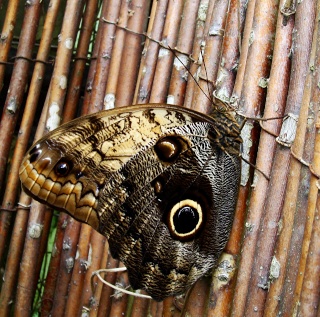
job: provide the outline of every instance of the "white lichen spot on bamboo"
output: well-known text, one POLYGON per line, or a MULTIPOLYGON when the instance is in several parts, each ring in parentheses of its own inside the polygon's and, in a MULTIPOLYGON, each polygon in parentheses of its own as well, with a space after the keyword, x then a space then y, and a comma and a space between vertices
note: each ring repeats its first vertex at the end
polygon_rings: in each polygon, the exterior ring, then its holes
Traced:
POLYGON ((80 262, 80 266, 84 268, 84 270, 89 270, 87 269, 91 266, 92 262, 92 246, 90 243, 89 246, 88 256, 87 260, 81 260, 80 262))
POLYGON ((74 266, 74 258, 72 257, 70 257, 65 260, 65 265, 68 273, 70 273, 72 270, 74 266))
POLYGON ((290 148, 295 138, 298 120, 298 116, 292 113, 288 113, 283 122, 279 136, 276 139, 277 142, 282 145, 290 148))
POLYGON ((63 250, 67 250, 71 249, 71 243, 70 238, 66 238, 68 239, 64 239, 62 247, 63 250))
POLYGON ((8 36, 8 34, 7 33, 3 33, 1 34, 0 35, 0 39, 3 43, 4 42, 7 40, 8 36))
POLYGON ((251 31, 250 33, 249 42, 249 46, 251 46, 252 42, 253 44, 254 38, 254 31, 251 31))
POLYGON ((251 187, 254 188, 255 188, 259 180, 260 173, 259 171, 255 169, 254 172, 254 174, 252 183, 251 187))
POLYGON ((169 54, 169 50, 165 48, 160 48, 158 56, 158 58, 162 58, 168 56, 169 54))
POLYGON ((271 282, 279 278, 280 274, 280 262, 275 258, 277 257, 273 256, 270 268, 269 279, 271 282))
POLYGON ((30 238, 36 239, 40 238, 42 232, 43 226, 39 224, 33 224, 29 227, 28 232, 28 234, 30 238))
POLYGON ((71 38, 67 38, 64 43, 66 48, 68 49, 72 49, 73 47, 73 39, 71 38))
POLYGON ((113 109, 115 106, 115 95, 113 93, 109 93, 105 95, 104 100, 104 109, 106 110, 113 109))
POLYGON ((208 7, 208 4, 202 4, 199 6, 198 13, 198 22, 200 22, 204 23, 206 19, 208 7))
POLYGON ((49 107, 49 115, 46 124, 46 129, 49 131, 51 131, 58 127, 60 123, 61 119, 59 113, 59 105, 55 102, 53 102, 49 107))
POLYGON ((253 231, 254 225, 248 222, 246 222, 245 225, 246 230, 246 234, 251 233, 253 231))
POLYGON ((66 89, 67 85, 67 77, 63 75, 61 77, 60 75, 59 83, 59 87, 62 89, 66 89))
POLYGON ((217 290, 224 286, 228 284, 234 275, 236 266, 235 261, 232 255, 226 253, 222 253, 219 260, 218 265, 213 274, 214 285, 214 289, 217 290))
POLYGON ((175 105, 173 104, 175 104, 175 100, 173 95, 168 95, 167 98, 167 104, 175 105))
POLYGON ((222 101, 226 103, 230 102, 229 101, 228 91, 226 87, 222 86, 221 88, 216 89, 213 93, 214 98, 215 98, 222 101))
POLYGON ((147 69, 145 65, 142 70, 142 75, 145 75, 147 73, 147 69))
POLYGON ((178 71, 183 70, 185 70, 188 65, 188 57, 184 55, 183 56, 182 54, 177 57, 175 57, 174 62, 174 66, 178 71))
MULTIPOLYGON (((249 161, 250 149, 251 151, 252 143, 251 132, 253 128, 253 124, 251 122, 247 121, 246 122, 244 126, 241 131, 241 136, 243 140, 242 148, 242 152, 241 154, 243 158, 247 161, 249 161)), ((250 173, 250 165, 242 160, 241 169, 241 184, 242 186, 246 186, 247 182, 249 181, 250 173)))
POLYGON ((11 97, 8 103, 7 110, 10 114, 15 114, 17 110, 18 107, 17 102, 15 97, 12 98, 11 97))
POLYGON ((61 227, 63 229, 65 229, 67 227, 68 221, 66 220, 65 219, 61 227))
POLYGON ((259 79, 258 86, 262 88, 267 88, 268 86, 269 80, 270 79, 266 78, 263 77, 259 79))
POLYGON ((228 72, 222 67, 220 67, 219 70, 217 77, 216 84, 219 85, 223 82, 224 82, 226 77, 228 76, 228 72))
POLYGON ((220 24, 218 24, 211 26, 209 29, 209 35, 212 36, 223 36, 224 34, 224 29, 222 29, 220 24))
POLYGON ((122 289, 126 289, 126 285, 125 285, 119 281, 115 283, 116 288, 115 289, 113 296, 116 300, 118 300, 122 298, 124 294, 121 290, 122 289))

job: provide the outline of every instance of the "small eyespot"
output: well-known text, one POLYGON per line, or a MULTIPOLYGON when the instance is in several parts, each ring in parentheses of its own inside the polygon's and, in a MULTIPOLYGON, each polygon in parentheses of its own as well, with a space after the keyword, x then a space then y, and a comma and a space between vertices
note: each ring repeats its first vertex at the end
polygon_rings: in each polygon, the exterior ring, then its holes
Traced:
POLYGON ((164 181, 160 175, 159 177, 158 177, 152 181, 151 185, 153 186, 155 194, 158 195, 162 193, 163 191, 164 181))
POLYGON ((195 201, 190 199, 186 199, 179 202, 172 207, 169 213, 168 222, 168 227, 173 237, 181 241, 191 240, 200 230, 203 224, 204 220, 202 209, 200 204, 195 201))
POLYGON ((180 138, 175 136, 166 136, 161 139, 155 144, 154 148, 156 153, 160 160, 164 161, 165 162, 171 162, 175 160, 179 155, 182 151, 182 147, 181 145, 180 138))
POLYGON ((70 171, 72 167, 70 163, 66 161, 60 160, 55 166, 54 170, 57 176, 67 176, 70 171))
POLYGON ((40 148, 40 144, 37 144, 31 151, 30 149, 29 155, 30 155, 29 159, 30 163, 32 163, 36 161, 40 155, 41 155, 42 151, 40 148))

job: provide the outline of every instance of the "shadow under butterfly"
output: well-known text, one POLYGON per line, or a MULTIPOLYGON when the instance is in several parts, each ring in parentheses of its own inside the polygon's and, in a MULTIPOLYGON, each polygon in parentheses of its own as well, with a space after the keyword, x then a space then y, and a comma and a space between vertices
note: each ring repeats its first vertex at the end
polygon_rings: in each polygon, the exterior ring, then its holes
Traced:
POLYGON ((130 284, 135 289, 144 289, 156 300, 162 300, 166 297, 183 293, 209 270, 215 267, 228 239, 232 224, 240 179, 240 129, 233 116, 226 111, 214 109, 211 115, 205 115, 182 107, 159 104, 150 104, 125 107, 101 112, 76 119, 55 129, 33 145, 26 155, 20 168, 20 177, 24 190, 36 200, 68 213, 75 218, 90 225, 108 239, 112 256, 122 261, 127 268, 130 284))

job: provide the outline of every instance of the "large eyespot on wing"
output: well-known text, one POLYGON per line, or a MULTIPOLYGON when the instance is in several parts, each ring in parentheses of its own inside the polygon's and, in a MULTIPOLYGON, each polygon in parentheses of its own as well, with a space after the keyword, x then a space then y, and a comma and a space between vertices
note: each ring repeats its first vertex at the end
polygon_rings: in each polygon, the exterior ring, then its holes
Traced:
POLYGON ((176 203, 171 209, 168 213, 166 222, 171 234, 173 238, 182 241, 187 241, 193 239, 196 235, 200 233, 202 227, 205 221, 204 214, 200 203, 194 200, 190 199, 185 199, 176 203))

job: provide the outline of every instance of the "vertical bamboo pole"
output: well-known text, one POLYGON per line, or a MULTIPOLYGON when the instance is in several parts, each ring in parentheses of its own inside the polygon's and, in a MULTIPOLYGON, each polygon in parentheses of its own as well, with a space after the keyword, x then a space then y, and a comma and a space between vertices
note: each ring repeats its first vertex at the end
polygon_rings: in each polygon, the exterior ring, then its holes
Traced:
POLYGON ((8 5, 4 22, 1 34, 0 49, 0 91, 2 90, 4 83, 3 83, 5 72, 6 67, 6 63, 8 60, 9 53, 14 33, 14 29, 18 11, 19 5, 19 0, 15 0, 11 1, 8 1, 8 5))
POLYGON ((147 33, 151 39, 147 38, 144 47, 144 53, 141 59, 140 68, 137 82, 140 83, 136 90, 134 99, 134 103, 138 103, 140 104, 149 102, 150 94, 157 61, 158 53, 160 48, 158 43, 161 39, 165 21, 164 16, 166 16, 168 5, 169 0, 162 0, 155 2, 154 0, 152 10, 150 16, 150 20, 147 33))
MULTIPOLYGON (((244 44, 249 46, 245 71, 243 79, 243 85, 239 105, 239 111, 248 117, 254 117, 259 116, 265 101, 266 88, 259 84, 262 78, 269 78, 271 62, 268 56, 272 55, 278 9, 279 4, 278 1, 257 1, 255 9, 253 22, 249 21, 247 22, 252 25, 250 41, 244 44)), ((234 299, 232 316, 244 316, 247 310, 246 303, 246 298, 249 291, 250 279, 252 269, 254 261, 254 252, 259 231, 259 227, 263 211, 262 202, 253 209, 249 206, 247 222, 250 227, 246 234, 240 261, 234 299)), ((257 142, 257 131, 252 121, 248 120, 242 130, 243 144, 242 155, 248 160, 252 159, 254 155, 257 142)), ((242 163, 242 167, 241 186, 244 186, 244 194, 246 193, 245 188, 250 182, 250 168, 246 163, 242 163)))
MULTIPOLYGON (((36 34, 36 30, 40 14, 41 6, 41 1, 35 1, 30 1, 30 6, 26 7, 23 25, 17 52, 17 56, 22 58, 17 58, 15 62, 7 96, 2 115, 0 125, 0 133, 2 140, 0 144, 0 193, 3 193, 4 179, 9 152, 12 139, 19 114, 22 101, 27 83, 28 73, 32 51, 34 44, 36 34)), ((6 227, 10 225, 10 215, 5 211, 1 211, 0 232, 0 260, 2 259, 7 238, 7 232, 6 227)))

